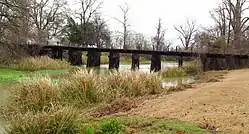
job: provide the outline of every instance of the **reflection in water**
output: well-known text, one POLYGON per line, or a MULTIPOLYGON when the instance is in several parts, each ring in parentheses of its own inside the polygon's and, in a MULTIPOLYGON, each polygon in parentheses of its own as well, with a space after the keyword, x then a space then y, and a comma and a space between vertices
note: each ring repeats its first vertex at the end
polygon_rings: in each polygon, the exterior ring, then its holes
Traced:
POLYGON ((173 87, 178 86, 184 84, 188 84, 194 82, 194 78, 189 76, 185 76, 185 77, 172 78, 168 78, 163 80, 162 85, 164 87, 173 87))

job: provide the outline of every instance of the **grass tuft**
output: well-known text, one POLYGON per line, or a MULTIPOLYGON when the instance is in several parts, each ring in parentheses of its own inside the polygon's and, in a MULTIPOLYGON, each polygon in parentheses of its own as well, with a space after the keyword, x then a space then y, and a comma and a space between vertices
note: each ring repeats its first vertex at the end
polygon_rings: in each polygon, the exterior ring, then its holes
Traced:
POLYGON ((107 87, 107 92, 105 92, 110 94, 107 96, 112 96, 112 100, 114 100, 117 98, 127 97, 131 98, 145 95, 152 94, 152 95, 155 94, 160 93, 162 88, 161 83, 161 77, 155 73, 152 74, 144 72, 139 72, 123 71, 121 72, 115 71, 106 76, 104 82, 105 82, 107 87))
POLYGON ((90 127, 93 132, 99 132, 100 129, 102 133, 109 134, 114 134, 112 133, 119 134, 126 133, 145 134, 166 133, 170 133, 174 134, 178 132, 180 132, 186 134, 207 134, 208 132, 207 130, 203 129, 196 125, 189 124, 184 122, 169 120, 167 120, 152 118, 132 117, 111 117, 107 118, 100 118, 92 120, 86 121, 86 123, 82 126, 85 126, 88 130, 90 127))
POLYGON ((36 79, 23 82, 21 82, 17 85, 11 90, 12 92, 7 105, 3 109, 4 114, 6 119, 10 118, 14 118, 14 114, 15 115, 23 114, 29 112, 36 113, 41 111, 45 111, 48 112, 58 106, 59 102, 59 100, 58 87, 56 83, 53 83, 51 79, 47 77, 44 77, 40 78, 36 78, 36 79))
POLYGON ((182 68, 169 68, 165 71, 162 71, 161 73, 162 77, 166 77, 164 78, 169 77, 176 77, 187 76, 187 72, 182 68))
POLYGON ((29 71, 44 70, 58 70, 67 69, 71 67, 69 63, 65 61, 57 60, 55 60, 47 56, 44 56, 40 57, 30 57, 24 58, 19 61, 15 64, 10 65, 10 67, 19 70, 29 71))
POLYGON ((79 125, 78 117, 78 113, 77 111, 72 109, 73 108, 64 108, 58 111, 52 111, 48 113, 43 112, 35 115, 31 114, 27 114, 23 115, 21 119, 17 120, 12 120, 11 122, 11 126, 6 128, 5 130, 6 132, 4 133, 13 134, 21 134, 25 133, 30 134, 67 134, 72 133, 70 134, 78 133, 80 132, 79 125))
POLYGON ((124 133, 124 129, 122 125, 119 121, 120 120, 114 119, 105 119, 107 120, 103 120, 100 124, 97 129, 97 133, 100 134, 122 134, 124 133))
POLYGON ((79 69, 74 73, 70 75, 68 79, 67 79, 62 82, 61 83, 60 87, 61 87, 62 98, 66 100, 65 101, 71 104, 79 106, 85 106, 91 104, 100 102, 102 99, 102 87, 100 81, 99 76, 91 70, 89 71, 85 69, 79 69))
POLYGON ((194 76, 200 74, 202 72, 201 69, 200 63, 197 61, 193 61, 188 63, 184 66, 182 67, 168 68, 167 70, 163 70, 159 73, 163 76, 162 77, 166 78, 167 77, 179 77, 191 75, 194 76))

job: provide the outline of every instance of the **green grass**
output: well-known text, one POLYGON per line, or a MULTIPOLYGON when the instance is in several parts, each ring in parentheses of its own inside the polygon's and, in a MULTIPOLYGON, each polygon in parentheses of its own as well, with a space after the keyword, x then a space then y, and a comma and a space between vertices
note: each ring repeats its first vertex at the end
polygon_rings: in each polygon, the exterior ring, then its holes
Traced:
POLYGON ((0 82, 2 83, 7 82, 11 82, 15 81, 20 80, 25 77, 28 73, 28 72, 21 71, 9 69, 0 69, 0 82))
POLYGON ((132 132, 138 134, 153 134, 157 133, 170 134, 174 134, 177 132, 181 132, 185 134, 194 134, 192 133, 199 134, 204 134, 208 133, 208 131, 200 128, 196 125, 191 124, 183 122, 170 120, 157 119, 153 118, 132 117, 120 117, 116 118, 114 117, 110 117, 108 118, 102 118, 96 119, 96 118, 89 121, 84 121, 86 122, 82 125, 85 130, 90 128, 94 131, 97 132, 104 129, 107 134, 112 134, 109 132, 116 132, 117 134, 132 133, 132 132))
POLYGON ((67 72, 64 70, 47 70, 31 71, 24 71, 12 69, 3 68, 1 69, 0 67, 0 83, 13 82, 19 81, 24 79, 31 78, 35 76, 39 76, 48 75, 52 77, 64 75, 67 72))

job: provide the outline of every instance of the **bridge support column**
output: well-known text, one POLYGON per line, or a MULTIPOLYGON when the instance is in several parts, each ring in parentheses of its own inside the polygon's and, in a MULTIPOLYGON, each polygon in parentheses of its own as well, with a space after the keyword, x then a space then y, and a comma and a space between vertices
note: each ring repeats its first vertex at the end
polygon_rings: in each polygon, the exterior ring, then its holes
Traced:
POLYGON ((225 69, 228 70, 230 69, 230 56, 226 56, 225 59, 225 69))
POLYGON ((135 72, 136 68, 139 69, 139 67, 140 61, 139 63, 140 56, 137 54, 132 54, 132 63, 131 70, 134 70, 135 72))
POLYGON ((51 58, 56 59, 61 59, 62 61, 63 55, 63 50, 60 48, 55 48, 54 46, 51 50, 51 58))
POLYGON ((208 71, 207 64, 207 57, 204 55, 202 56, 201 57, 202 70, 203 72, 208 71))
POLYGON ((209 58, 207 59, 208 61, 208 68, 206 69, 211 70, 217 70, 215 71, 220 70, 221 66, 220 68, 221 64, 222 63, 219 63, 217 58, 209 58))
POLYGON ((247 58, 241 58, 240 61, 241 59, 241 64, 243 68, 248 68, 249 66, 249 61, 248 63, 249 59, 247 58))
POLYGON ((111 52, 109 54, 109 69, 114 69, 118 70, 120 62, 120 57, 119 53, 111 52))
POLYGON ((71 64, 71 65, 75 66, 79 66, 83 65, 82 58, 82 51, 80 51, 73 49, 68 49, 69 61, 71 64))
POLYGON ((183 65, 183 57, 181 55, 178 60, 178 67, 182 67, 183 65))
POLYGON ((157 54, 158 53, 153 53, 152 55, 151 62, 151 66, 150 70, 156 72, 160 71, 161 69, 161 55, 157 54))
POLYGON ((228 69, 231 70, 232 70, 236 68, 235 63, 235 56, 231 55, 228 57, 227 56, 227 60, 226 60, 228 65, 228 69))
MULTIPOLYGON (((49 56, 49 50, 42 50, 39 52, 39 56, 49 56)), ((52 56, 51 55, 51 57, 52 57, 52 56)))
POLYGON ((87 56, 87 67, 99 67, 100 65, 100 57, 101 53, 100 52, 92 51, 88 51, 87 56))
POLYGON ((236 69, 240 69, 242 67, 241 62, 241 60, 239 56, 235 56, 235 61, 236 69))

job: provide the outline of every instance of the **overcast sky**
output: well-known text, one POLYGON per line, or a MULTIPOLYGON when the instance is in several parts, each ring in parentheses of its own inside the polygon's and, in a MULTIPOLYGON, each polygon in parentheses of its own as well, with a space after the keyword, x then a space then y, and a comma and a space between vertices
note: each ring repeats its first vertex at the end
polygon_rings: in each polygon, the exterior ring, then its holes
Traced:
POLYGON ((198 25, 205 26, 209 26, 213 23, 210 17, 209 11, 217 6, 220 0, 103 0, 104 2, 103 6, 101 10, 102 14, 112 30, 122 30, 121 25, 117 21, 111 18, 117 17, 118 18, 122 18, 122 13, 120 9, 119 10, 119 5, 123 5, 126 3, 129 5, 130 9, 128 17, 129 19, 129 24, 131 25, 130 30, 134 30, 134 31, 143 33, 148 36, 154 36, 156 31, 155 29, 159 16, 162 20, 163 26, 167 29, 166 38, 175 42, 177 38, 177 34, 174 29, 174 25, 184 24, 186 19, 192 19, 196 21, 198 25))

